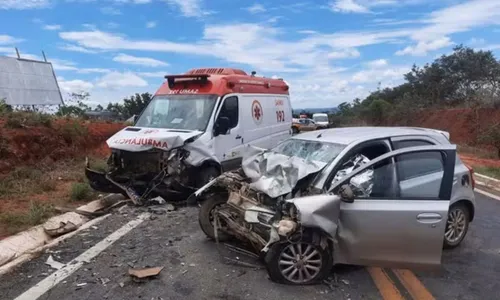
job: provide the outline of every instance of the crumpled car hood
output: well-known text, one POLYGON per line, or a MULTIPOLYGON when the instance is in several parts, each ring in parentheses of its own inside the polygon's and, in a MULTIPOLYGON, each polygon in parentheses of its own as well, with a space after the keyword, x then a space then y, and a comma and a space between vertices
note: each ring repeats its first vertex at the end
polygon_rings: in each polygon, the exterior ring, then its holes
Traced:
POLYGON ((246 176, 251 179, 250 188, 264 193, 273 198, 290 193, 299 180, 310 174, 320 171, 326 164, 318 161, 307 161, 298 157, 291 157, 270 151, 266 151, 263 149, 250 146, 246 149, 242 162, 242 168, 246 176))
POLYGON ((187 131, 171 129, 148 128, 130 127, 126 127, 107 140, 107 143, 110 148, 134 152, 146 151, 155 148, 166 150, 183 146, 185 141, 202 133, 201 131, 187 131))

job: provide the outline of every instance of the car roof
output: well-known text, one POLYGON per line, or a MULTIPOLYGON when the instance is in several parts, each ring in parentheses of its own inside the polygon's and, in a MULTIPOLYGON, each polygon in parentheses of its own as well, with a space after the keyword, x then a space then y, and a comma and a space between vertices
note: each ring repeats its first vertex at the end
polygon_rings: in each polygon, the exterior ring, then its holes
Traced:
POLYGON ((342 144, 347 145, 360 140, 369 140, 381 138, 385 138, 394 136, 417 135, 422 135, 443 137, 449 139, 449 133, 435 129, 414 127, 379 127, 373 126, 371 127, 347 127, 326 129, 307 132, 296 135, 293 138, 299 139, 312 140, 342 144))

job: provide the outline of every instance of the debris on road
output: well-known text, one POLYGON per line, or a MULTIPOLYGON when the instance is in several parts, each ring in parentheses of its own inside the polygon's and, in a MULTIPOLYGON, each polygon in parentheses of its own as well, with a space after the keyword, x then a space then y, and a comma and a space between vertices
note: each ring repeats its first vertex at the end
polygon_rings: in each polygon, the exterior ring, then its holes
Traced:
POLYGON ((128 274, 136 278, 140 279, 144 278, 157 276, 161 271, 164 267, 154 267, 154 268, 134 269, 130 268, 128 271, 128 274))
POLYGON ((87 285, 87 284, 85 281, 84 283, 79 283, 75 285, 78 287, 82 287, 87 285))
POLYGON ((172 204, 168 204, 164 207, 152 206, 148 208, 149 212, 159 215, 162 215, 175 210, 175 208, 172 204))
POLYGON ((73 231, 88 221, 87 217, 74 212, 71 212, 58 216, 53 217, 47 221, 42 225, 44 231, 48 236, 52 237, 57 237, 69 232, 73 231))
POLYGON ((76 225, 70 221, 66 222, 60 222, 58 227, 56 228, 46 228, 44 225, 44 230, 48 235, 52 237, 56 237, 75 230, 77 229, 77 225, 76 225))
POLYGON ((58 270, 65 266, 65 264, 59 262, 54 260, 52 256, 53 255, 49 255, 49 256, 45 264, 49 265, 52 268, 58 270))
POLYGON ((161 205, 166 204, 166 201, 160 196, 156 196, 158 197, 153 198, 148 201, 148 204, 155 205, 161 205))

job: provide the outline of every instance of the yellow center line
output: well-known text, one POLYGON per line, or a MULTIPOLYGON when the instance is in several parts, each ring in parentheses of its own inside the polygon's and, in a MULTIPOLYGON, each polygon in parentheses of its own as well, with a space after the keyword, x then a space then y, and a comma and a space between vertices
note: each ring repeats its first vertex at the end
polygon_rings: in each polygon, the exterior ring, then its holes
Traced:
POLYGON ((416 276, 409 270, 393 269, 393 271, 414 300, 433 300, 435 299, 432 295, 416 276))
POLYGON ((373 280, 377 288, 382 296, 384 300, 404 300, 404 299, 400 292, 390 278, 383 269, 375 267, 366 267, 373 280))

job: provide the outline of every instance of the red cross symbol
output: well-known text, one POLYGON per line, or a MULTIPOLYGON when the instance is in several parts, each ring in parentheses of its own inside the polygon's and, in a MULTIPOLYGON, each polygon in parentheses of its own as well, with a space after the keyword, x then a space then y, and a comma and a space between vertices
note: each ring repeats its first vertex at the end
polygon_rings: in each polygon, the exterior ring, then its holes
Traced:
POLYGON ((261 116, 261 110, 259 106, 257 105, 255 105, 254 110, 254 118, 257 120, 259 120, 261 116))

